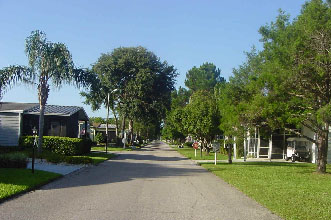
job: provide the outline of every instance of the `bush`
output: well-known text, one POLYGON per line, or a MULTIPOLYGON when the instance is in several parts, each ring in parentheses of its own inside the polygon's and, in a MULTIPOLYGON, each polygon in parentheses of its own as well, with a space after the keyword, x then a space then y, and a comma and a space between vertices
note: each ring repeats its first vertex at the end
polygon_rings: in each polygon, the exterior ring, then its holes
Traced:
MULTIPOLYGON (((90 139, 86 138, 81 139, 79 138, 57 137, 53 136, 44 136, 43 139, 43 148, 50 150, 52 152, 68 156, 79 155, 85 154, 90 152, 92 144, 92 142, 90 139)), ((19 141, 19 145, 22 147, 33 147, 34 140, 34 136, 22 136, 19 141)))
POLYGON ((27 161, 28 163, 27 157, 25 154, 19 153, 11 153, 9 154, 4 154, 0 155, 0 168, 26 168, 27 166, 27 161))
POLYGON ((101 143, 105 143, 105 139, 103 135, 101 134, 103 133, 97 133, 95 137, 95 141, 99 144, 101 143))
POLYGON ((61 163, 65 161, 65 158, 66 156, 58 154, 50 153, 49 153, 44 157, 48 162, 55 163, 61 163))
POLYGON ((93 162, 92 158, 91 158, 87 156, 67 156, 66 155, 64 163, 65 162, 71 164, 89 164, 93 163, 93 162))
POLYGON ((11 153, 9 152, 19 151, 23 150, 23 148, 15 146, 13 147, 6 147, 0 146, 0 154, 11 153))

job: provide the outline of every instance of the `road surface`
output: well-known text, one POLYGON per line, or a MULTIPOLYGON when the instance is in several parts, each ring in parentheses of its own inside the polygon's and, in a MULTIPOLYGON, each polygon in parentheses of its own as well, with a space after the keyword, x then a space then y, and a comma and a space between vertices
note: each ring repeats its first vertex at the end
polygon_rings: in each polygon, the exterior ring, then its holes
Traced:
POLYGON ((160 142, 156 142, 139 151, 123 152, 115 159, 107 161, 97 166, 89 167, 68 175, 37 190, 0 204, 0 219, 45 220, 64 220, 69 219, 76 220, 101 220, 105 219, 128 220, 189 220, 193 219, 210 220, 226 219, 231 220, 237 219, 244 220, 254 219, 265 220, 279 219, 278 217, 217 177, 191 161, 183 157, 167 145, 160 142))

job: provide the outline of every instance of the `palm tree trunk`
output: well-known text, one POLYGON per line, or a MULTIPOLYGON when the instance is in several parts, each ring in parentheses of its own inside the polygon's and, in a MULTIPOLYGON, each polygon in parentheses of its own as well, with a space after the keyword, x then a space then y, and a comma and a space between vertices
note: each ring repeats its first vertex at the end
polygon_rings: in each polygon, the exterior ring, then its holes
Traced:
POLYGON ((43 133, 44 129, 44 117, 45 109, 48 97, 49 91, 49 86, 47 83, 47 78, 46 80, 43 76, 42 78, 41 76, 40 83, 38 86, 38 92, 40 109, 39 122, 39 129, 38 148, 38 153, 41 154, 42 150, 43 133))
POLYGON ((40 104, 40 108, 39 123, 39 130, 38 147, 38 153, 41 154, 42 150, 42 142, 43 138, 44 124, 44 119, 45 105, 40 104))

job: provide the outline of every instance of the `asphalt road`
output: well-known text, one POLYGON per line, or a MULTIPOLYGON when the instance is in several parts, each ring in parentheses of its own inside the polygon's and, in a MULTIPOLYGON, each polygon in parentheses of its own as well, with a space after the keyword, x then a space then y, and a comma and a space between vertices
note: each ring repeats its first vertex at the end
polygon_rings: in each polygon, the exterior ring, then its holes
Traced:
POLYGON ((64 219, 91 220, 115 219, 120 220, 159 220, 196 219, 211 220, 226 219, 230 220, 239 219, 270 220, 279 218, 214 175, 191 161, 181 156, 167 145, 156 142, 139 151, 123 152, 114 160, 107 161, 97 166, 84 168, 77 172, 68 175, 37 190, 0 204, 0 219, 45 220, 60 220, 64 219))

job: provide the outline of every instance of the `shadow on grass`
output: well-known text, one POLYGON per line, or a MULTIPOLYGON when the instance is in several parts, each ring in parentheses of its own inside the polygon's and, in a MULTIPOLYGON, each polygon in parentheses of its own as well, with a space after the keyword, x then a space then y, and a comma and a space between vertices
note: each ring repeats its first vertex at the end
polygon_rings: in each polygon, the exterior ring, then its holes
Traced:
MULTIPOLYGON (((298 168, 303 168, 301 169, 296 169, 294 172, 302 174, 306 174, 327 175, 331 175, 331 174, 330 170, 328 173, 328 170, 325 174, 321 174, 317 172, 316 171, 316 166, 315 164, 307 163, 297 163, 277 162, 236 162, 231 164, 227 163, 218 163, 217 166, 209 167, 207 167, 208 170, 213 171, 224 171, 230 166, 238 166, 245 167, 243 166, 252 167, 264 168, 273 167, 286 167, 291 168, 289 167, 298 168)), ((210 165, 214 165, 214 163, 211 163, 207 162, 205 163, 199 163, 199 165, 205 165, 203 164, 210 165)), ((326 170, 331 169, 331 166, 328 166, 326 170)))
MULTIPOLYGON (((303 163, 296 163, 278 162, 233 162, 232 164, 221 162, 223 163, 218 163, 218 165, 227 166, 250 166, 269 167, 313 167, 314 165, 315 164, 303 163)), ((212 162, 207 162, 203 163, 199 163, 202 165, 203 164, 215 164, 212 162)))

